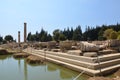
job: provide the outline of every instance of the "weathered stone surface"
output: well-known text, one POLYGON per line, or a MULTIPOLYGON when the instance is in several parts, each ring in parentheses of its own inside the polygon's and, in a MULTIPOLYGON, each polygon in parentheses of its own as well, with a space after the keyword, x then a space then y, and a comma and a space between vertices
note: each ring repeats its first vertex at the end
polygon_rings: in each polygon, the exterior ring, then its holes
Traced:
POLYGON ((66 53, 74 55, 81 55, 82 51, 81 53, 81 50, 70 50, 66 53))
POLYGON ((93 44, 100 45, 102 45, 107 42, 104 41, 92 41, 93 44))
POLYGON ((26 61, 31 64, 36 64, 45 62, 44 61, 44 59, 40 57, 31 55, 32 56, 27 57, 26 61))
POLYGON ((56 48, 56 43, 57 45, 56 41, 49 41, 47 44, 47 48, 50 49, 56 48))
POLYGON ((60 52, 60 49, 53 49, 50 51, 56 52, 60 52))
POLYGON ((115 79, 103 77, 92 77, 87 80, 113 80, 115 79))
POLYGON ((108 46, 113 47, 120 46, 120 40, 107 40, 108 46))
POLYGON ((109 54, 113 53, 117 53, 117 51, 115 50, 111 50, 110 49, 106 50, 98 51, 98 54, 101 55, 109 54))
POLYGON ((72 46, 71 49, 73 50, 75 50, 80 49, 76 46, 72 46))
POLYGON ((47 44, 49 43, 45 42, 41 42, 39 44, 41 49, 42 48, 47 48, 47 44))
POLYGON ((27 43, 23 43, 20 45, 22 48, 23 49, 27 48, 28 44, 27 43))
POLYGON ((7 55, 8 53, 9 52, 4 49, 0 49, 0 55, 7 55))
POLYGON ((115 77, 119 76, 120 78, 120 68, 118 71, 114 73, 114 76, 117 76, 115 77))
POLYGON ((97 52, 85 52, 84 51, 83 56, 90 57, 97 57, 97 52))
POLYGON ((61 41, 60 43, 60 47, 61 51, 70 50, 72 46, 72 42, 70 41, 61 41))
POLYGON ((39 49, 40 46, 38 42, 33 43, 30 44, 32 48, 33 46, 35 49, 39 49))
POLYGON ((109 54, 113 53, 117 53, 117 51, 115 50, 108 49, 106 50, 98 51, 98 54, 101 55, 109 54))
POLYGON ((80 50, 84 52, 92 52, 99 51, 99 46, 96 45, 91 43, 85 42, 81 42, 79 46, 80 46, 80 50))
POLYGON ((98 45, 100 50, 102 50, 107 48, 107 45, 98 45))
POLYGON ((31 54, 23 53, 17 53, 12 56, 15 58, 25 58, 29 56, 31 54))
POLYGON ((116 80, 120 80, 120 77, 118 76, 112 79, 116 80))
POLYGON ((120 51, 120 46, 116 46, 118 47, 109 47, 109 49, 116 50, 116 51, 120 51))

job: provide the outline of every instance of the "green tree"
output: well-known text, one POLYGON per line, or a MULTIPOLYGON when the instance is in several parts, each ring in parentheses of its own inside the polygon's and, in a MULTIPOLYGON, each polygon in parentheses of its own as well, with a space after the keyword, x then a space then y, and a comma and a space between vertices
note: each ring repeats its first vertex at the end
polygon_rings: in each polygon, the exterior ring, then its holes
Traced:
POLYGON ((117 39, 117 37, 118 35, 116 31, 112 31, 110 34, 110 39, 117 39))
POLYGON ((29 32, 27 38, 28 41, 31 41, 31 32, 29 32))
POLYGON ((70 35, 70 40, 72 40, 73 36, 73 29, 72 27, 69 35, 70 35))
POLYGON ((49 34, 48 33, 47 40, 48 41, 52 41, 52 36, 49 34))
POLYGON ((8 42, 5 40, 3 40, 3 44, 6 44, 8 42))
POLYGON ((104 27, 103 29, 102 27, 98 33, 98 40, 104 40, 103 34, 104 32, 104 27))
POLYGON ((4 39, 5 40, 11 42, 9 41, 13 41, 13 37, 10 35, 6 35, 4 39))
POLYGON ((117 40, 120 40, 120 35, 118 35, 117 40))
POLYGON ((39 34, 39 41, 43 41, 41 42, 47 41, 46 37, 47 39, 47 32, 42 28, 39 34))
POLYGON ((0 36, 0 45, 3 41, 3 37, 0 36))
POLYGON ((48 31, 46 31, 42 28, 39 34, 37 30, 35 34, 31 34, 31 32, 28 33, 27 40, 30 41, 39 41, 43 42, 50 41, 52 40, 52 36, 51 35, 46 32, 48 31))
POLYGON ((39 33, 36 31, 35 37, 36 35, 35 39, 36 38, 35 40, 37 41, 41 40, 39 38, 39 33))
POLYGON ((41 37, 41 41, 44 42, 48 41, 47 40, 47 32, 44 32, 41 37))
POLYGON ((110 39, 110 33, 114 31, 113 29, 108 29, 106 30, 105 30, 103 35, 105 36, 103 37, 107 37, 105 38, 110 39))
POLYGON ((120 35, 120 31, 118 31, 118 35, 120 35))
POLYGON ((0 36, 0 42, 3 42, 3 37, 0 36))
POLYGON ((53 38, 55 41, 59 41, 60 31, 61 30, 57 29, 53 31, 53 38))
MULTIPOLYGON (((70 30, 68 26, 66 33, 67 31, 67 35, 66 36, 69 41, 71 37, 70 33, 70 30)), ((63 34, 62 36, 64 36, 63 34)))
POLYGON ((33 35, 30 36, 30 41, 35 41, 36 37, 37 36, 33 34, 33 35))
POLYGON ((66 40, 66 39, 65 35, 61 33, 59 37, 59 40, 62 41, 66 40))
POLYGON ((73 35, 73 40, 80 41, 82 38, 82 33, 81 26, 79 26, 74 30, 73 35))

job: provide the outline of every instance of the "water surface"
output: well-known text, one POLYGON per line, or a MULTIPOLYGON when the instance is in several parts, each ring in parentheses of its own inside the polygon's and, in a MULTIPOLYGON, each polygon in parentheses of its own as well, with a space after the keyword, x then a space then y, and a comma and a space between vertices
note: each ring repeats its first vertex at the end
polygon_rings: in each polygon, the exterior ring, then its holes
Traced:
MULTIPOLYGON (((33 65, 27 64, 25 59, 15 59, 11 56, 13 55, 0 55, 0 80, 73 80, 79 73, 63 67, 52 63, 47 62, 46 64, 38 65, 33 65)), ((88 76, 84 75, 81 76, 81 77, 76 80, 87 80, 88 76)))

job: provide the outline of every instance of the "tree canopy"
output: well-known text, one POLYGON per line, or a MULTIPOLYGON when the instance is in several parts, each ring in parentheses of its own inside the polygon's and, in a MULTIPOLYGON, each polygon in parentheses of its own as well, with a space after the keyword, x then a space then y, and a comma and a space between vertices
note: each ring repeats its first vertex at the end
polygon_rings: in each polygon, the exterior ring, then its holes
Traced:
POLYGON ((79 26, 74 30, 72 39, 76 41, 78 41, 82 40, 82 33, 81 26, 79 26))
POLYGON ((55 41, 59 41, 60 31, 61 30, 57 29, 53 31, 53 38, 55 41))
POLYGON ((114 37, 112 35, 114 35, 114 30, 112 29, 108 29, 104 31, 104 37, 107 37, 105 38, 110 39, 110 37, 114 37), (112 34, 111 33, 112 31, 112 34))
POLYGON ((118 35, 116 31, 112 31, 110 34, 110 39, 117 39, 118 35))
POLYGON ((55 40, 56 41, 71 40, 79 41, 84 40, 84 41, 89 40, 93 41, 96 40, 100 40, 113 39, 117 39, 118 35, 120 35, 120 24, 117 23, 116 25, 106 25, 98 26, 94 27, 86 26, 86 28, 84 32, 82 32, 81 27, 79 24, 76 28, 73 29, 73 27, 70 28, 68 27, 62 30, 58 29, 56 29, 54 30, 52 35, 47 33, 47 31, 46 31, 42 28, 39 33, 39 30, 38 32, 37 30, 35 34, 31 34, 31 31, 28 35, 27 40, 30 41, 39 41, 43 42, 55 40))
POLYGON ((4 39, 5 40, 11 42, 13 41, 13 37, 10 35, 6 35, 4 39))
POLYGON ((0 37, 0 42, 2 42, 3 41, 3 37, 1 35, 0 37))
POLYGON ((34 33, 33 35, 30 31, 28 34, 27 39, 29 41, 33 41, 31 42, 35 41, 39 41, 43 42, 52 41, 52 36, 51 35, 46 32, 48 31, 46 31, 42 28, 40 32, 36 31, 35 35, 34 33))

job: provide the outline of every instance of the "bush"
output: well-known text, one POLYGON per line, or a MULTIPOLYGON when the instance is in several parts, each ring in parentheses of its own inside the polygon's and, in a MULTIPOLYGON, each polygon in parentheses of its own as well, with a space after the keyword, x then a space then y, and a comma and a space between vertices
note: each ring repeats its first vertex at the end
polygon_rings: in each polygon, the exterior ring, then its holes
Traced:
POLYGON ((59 40, 63 41, 67 39, 66 38, 64 34, 60 34, 59 36, 59 40))
POLYGON ((110 34, 110 39, 117 39, 117 37, 118 35, 116 31, 112 31, 110 34))
POLYGON ((108 29, 106 30, 105 30, 103 35, 105 36, 103 37, 107 37, 105 38, 110 39, 110 33, 114 31, 113 29, 108 29))
POLYGON ((120 40, 120 35, 118 35, 117 40, 120 40))

